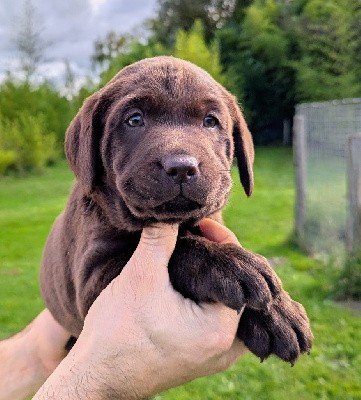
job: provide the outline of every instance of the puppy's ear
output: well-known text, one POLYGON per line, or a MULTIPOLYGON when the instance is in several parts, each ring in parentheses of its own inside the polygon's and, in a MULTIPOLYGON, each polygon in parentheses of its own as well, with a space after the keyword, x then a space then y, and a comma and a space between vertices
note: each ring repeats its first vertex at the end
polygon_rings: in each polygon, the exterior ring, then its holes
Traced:
POLYGON ((252 194, 254 184, 253 173, 254 149, 252 137, 242 113, 234 97, 231 96, 230 110, 233 121, 233 131, 234 151, 234 155, 237 159, 240 180, 247 196, 252 194))
POLYGON ((100 139, 102 131, 100 112, 100 102, 99 95, 95 94, 87 99, 71 123, 66 133, 65 146, 65 153, 68 161, 73 171, 79 182, 83 187, 87 194, 91 193, 100 177, 103 169, 100 154, 100 139))

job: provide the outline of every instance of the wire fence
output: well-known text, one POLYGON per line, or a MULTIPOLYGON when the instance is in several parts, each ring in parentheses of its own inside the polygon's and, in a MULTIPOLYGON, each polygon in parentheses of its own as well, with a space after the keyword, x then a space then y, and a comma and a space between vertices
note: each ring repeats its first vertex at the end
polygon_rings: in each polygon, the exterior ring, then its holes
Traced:
POLYGON ((327 256, 344 256, 349 235, 350 217, 349 193, 350 149, 354 144, 351 140, 357 133, 361 133, 361 98, 330 101, 326 102, 299 104, 296 108, 296 112, 294 128, 295 136, 294 144, 297 179, 296 231, 303 247, 312 254, 327 256))

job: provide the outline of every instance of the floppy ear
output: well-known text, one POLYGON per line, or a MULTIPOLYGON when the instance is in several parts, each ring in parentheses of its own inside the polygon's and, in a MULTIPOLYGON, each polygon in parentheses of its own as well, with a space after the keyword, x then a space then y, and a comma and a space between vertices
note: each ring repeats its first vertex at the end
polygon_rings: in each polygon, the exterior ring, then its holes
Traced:
POLYGON ((247 196, 252 194, 254 184, 253 173, 254 149, 252 137, 242 113, 236 101, 232 95, 231 113, 233 121, 233 131, 234 151, 234 155, 237 159, 240 180, 247 196))
POLYGON ((100 139, 102 131, 101 121, 99 107, 100 102, 99 95, 95 94, 87 99, 71 123, 66 133, 65 146, 65 153, 68 161, 75 175, 87 194, 91 193, 94 189, 97 182, 100 178, 102 174, 102 163, 100 155, 100 139))

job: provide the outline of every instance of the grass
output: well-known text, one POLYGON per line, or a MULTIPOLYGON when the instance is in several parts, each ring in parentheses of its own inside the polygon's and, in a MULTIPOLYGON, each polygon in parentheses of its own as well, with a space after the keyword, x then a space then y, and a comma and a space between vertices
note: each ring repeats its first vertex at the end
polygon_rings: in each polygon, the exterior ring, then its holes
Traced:
MULTIPOLYGON (((310 316, 315 337, 315 343, 311 355, 302 357, 293 368, 277 359, 272 357, 262 364, 250 353, 226 372, 211 377, 203 378, 156 396, 156 400, 202 400, 235 399, 284 400, 292 398, 299 400, 326 399, 344 400, 361 399, 361 317, 337 305, 330 300, 331 274, 326 267, 302 254, 292 241, 294 194, 291 149, 261 148, 256 151, 255 177, 256 181, 254 195, 248 200, 242 192, 237 175, 234 170, 235 183, 230 202, 225 213, 225 222, 236 234, 245 247, 269 257, 281 257, 284 263, 276 268, 291 296, 304 304, 310 316)), ((16 332, 26 325, 43 307, 38 288, 38 270, 42 249, 52 222, 64 205, 73 179, 64 162, 46 170, 45 174, 39 176, 2 178, 0 182, 0 337, 5 337, 16 332)))

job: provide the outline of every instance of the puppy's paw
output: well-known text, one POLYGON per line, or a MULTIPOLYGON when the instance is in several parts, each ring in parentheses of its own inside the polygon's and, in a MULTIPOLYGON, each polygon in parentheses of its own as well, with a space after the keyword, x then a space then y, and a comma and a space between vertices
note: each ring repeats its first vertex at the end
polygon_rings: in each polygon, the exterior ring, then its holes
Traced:
POLYGON ((237 277, 237 281, 241 287, 244 295, 246 306, 253 309, 267 309, 273 300, 278 297, 282 290, 282 283, 265 257, 251 252, 239 246, 230 244, 220 245, 220 257, 224 257, 230 261, 227 265, 234 264, 235 274, 237 277))
POLYGON ((169 264, 170 279, 174 288, 186 297, 199 302, 221 302, 233 309, 240 310, 244 305, 257 309, 266 309, 272 303, 272 299, 278 296, 282 289, 280 280, 264 258, 254 254, 238 246, 230 244, 223 245, 211 242, 203 238, 191 236, 179 238, 176 247, 169 264))
POLYGON ((312 346, 313 338, 308 317, 304 308, 302 305, 292 300, 287 293, 283 291, 273 303, 268 310, 258 310, 247 308, 243 312, 238 329, 237 336, 243 341, 250 351, 259 357, 262 361, 272 354, 273 354, 285 361, 290 362, 292 366, 300 354, 309 352, 312 346))

